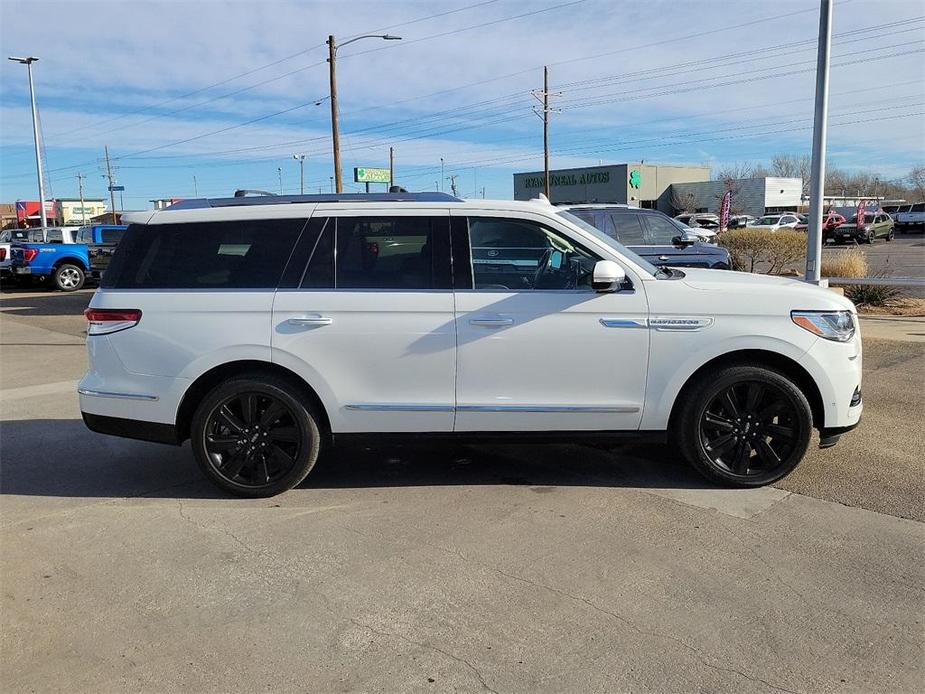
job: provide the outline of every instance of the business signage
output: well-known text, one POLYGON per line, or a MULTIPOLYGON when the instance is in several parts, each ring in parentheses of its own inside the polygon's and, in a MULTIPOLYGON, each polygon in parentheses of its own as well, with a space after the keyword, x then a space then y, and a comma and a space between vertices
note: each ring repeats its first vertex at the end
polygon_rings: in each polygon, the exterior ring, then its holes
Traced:
POLYGON ((629 185, 634 189, 639 189, 641 182, 641 174, 638 169, 634 169, 629 172, 629 185))
POLYGON ((390 169, 386 168, 356 167, 354 170, 354 181, 360 183, 391 183, 390 169))
POLYGON ((121 192, 125 190, 125 187, 122 185, 112 185, 108 187, 108 190, 112 192, 121 192))
MULTIPOLYGON (((16 202, 16 209, 17 219, 20 224, 25 224, 28 219, 40 219, 40 201, 23 201, 21 200, 16 202)), ((46 216, 48 220, 55 220, 57 216, 56 212, 57 206, 55 200, 46 200, 45 205, 46 216)))
MULTIPOLYGON (((605 184, 610 182, 610 170, 593 171, 555 174, 557 173, 550 173, 550 183, 551 187, 601 184, 605 184)), ((529 176, 524 179, 524 188, 544 188, 545 181, 543 175, 529 176)))

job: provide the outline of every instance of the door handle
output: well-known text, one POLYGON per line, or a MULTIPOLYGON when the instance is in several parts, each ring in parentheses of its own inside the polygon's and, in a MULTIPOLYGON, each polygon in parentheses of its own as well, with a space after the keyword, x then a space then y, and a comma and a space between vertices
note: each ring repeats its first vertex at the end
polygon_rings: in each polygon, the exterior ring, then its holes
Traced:
POLYGON ((667 261, 669 260, 669 256, 665 255, 662 255, 658 257, 659 262, 660 261, 667 261))
POLYGON ((502 327, 510 325, 513 325, 514 321, 512 318, 476 318, 469 321, 471 325, 487 327, 502 327))
POLYGON ((323 326, 333 324, 333 319, 329 317, 318 314, 300 317, 294 317, 287 320, 287 323, 297 326, 323 326))

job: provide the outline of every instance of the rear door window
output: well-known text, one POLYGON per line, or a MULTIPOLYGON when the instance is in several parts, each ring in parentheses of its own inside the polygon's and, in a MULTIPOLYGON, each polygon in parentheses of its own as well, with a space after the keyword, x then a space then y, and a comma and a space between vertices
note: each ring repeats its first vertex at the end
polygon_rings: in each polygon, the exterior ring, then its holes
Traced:
POLYGON ((925 203, 918 203, 913 205, 912 204, 910 211, 913 212, 921 212, 925 211, 925 203))
POLYGON ((681 234, 680 230, 667 220, 655 214, 646 214, 644 219, 647 229, 647 243, 650 245, 672 245, 673 239, 681 234))
POLYGON ((255 289, 276 288, 282 272, 305 224, 305 219, 281 219, 146 225, 130 225, 117 249, 101 283, 102 287, 122 289, 255 289))
POLYGON ((609 219, 609 223, 603 231, 625 245, 629 246, 634 245, 646 245, 645 232, 639 214, 633 213, 609 213, 605 216, 609 219))

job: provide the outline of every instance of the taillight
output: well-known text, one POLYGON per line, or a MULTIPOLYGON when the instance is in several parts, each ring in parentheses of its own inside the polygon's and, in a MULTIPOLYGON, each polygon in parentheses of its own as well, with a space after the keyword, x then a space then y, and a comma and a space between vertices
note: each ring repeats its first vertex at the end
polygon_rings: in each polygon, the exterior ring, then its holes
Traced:
POLYGON ((0 262, 5 261, 6 259, 6 248, 0 247, 0 262))
POLYGON ((89 308, 84 311, 85 318, 89 321, 87 335, 98 335, 109 334, 133 327, 139 323, 142 313, 139 309, 109 309, 89 308))
POLYGON ((32 248, 23 249, 23 262, 28 263, 35 259, 38 254, 38 249, 32 248))

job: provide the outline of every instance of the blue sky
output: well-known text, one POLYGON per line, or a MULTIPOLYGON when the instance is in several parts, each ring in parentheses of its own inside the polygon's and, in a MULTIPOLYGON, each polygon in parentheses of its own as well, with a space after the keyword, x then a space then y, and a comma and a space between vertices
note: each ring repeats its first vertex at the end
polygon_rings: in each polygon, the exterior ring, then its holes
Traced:
MULTIPOLYGON (((328 79, 325 38, 333 32, 341 42, 357 34, 386 32, 404 37, 402 41, 363 39, 337 53, 344 177, 349 184, 354 166, 387 166, 389 145, 396 149, 396 181, 415 191, 440 187, 442 156, 445 176, 457 175, 460 195, 511 198, 513 172, 542 168, 542 129, 530 90, 542 87, 542 66, 548 63, 556 113, 551 120, 552 168, 633 161, 722 165, 734 161, 765 161, 778 152, 801 153, 810 151, 818 0, 760 1, 476 0, 436 2, 190 2, 18 2, 0 2, 0 42, 6 55, 39 55, 35 71, 50 189, 55 197, 77 196, 77 173, 85 173, 87 197, 104 197, 103 146, 108 144, 127 209, 147 208, 152 197, 193 196, 194 184, 200 195, 226 195, 239 186, 279 191, 298 193, 299 167, 292 154, 306 154, 306 191, 328 190, 332 167, 328 102, 328 79)), ((885 178, 900 177, 925 158, 925 8, 920 1, 838 0, 835 7, 830 109, 829 163, 842 169, 871 169, 885 178)), ((4 60, 0 76, 0 202, 37 198, 25 67, 4 60)))

